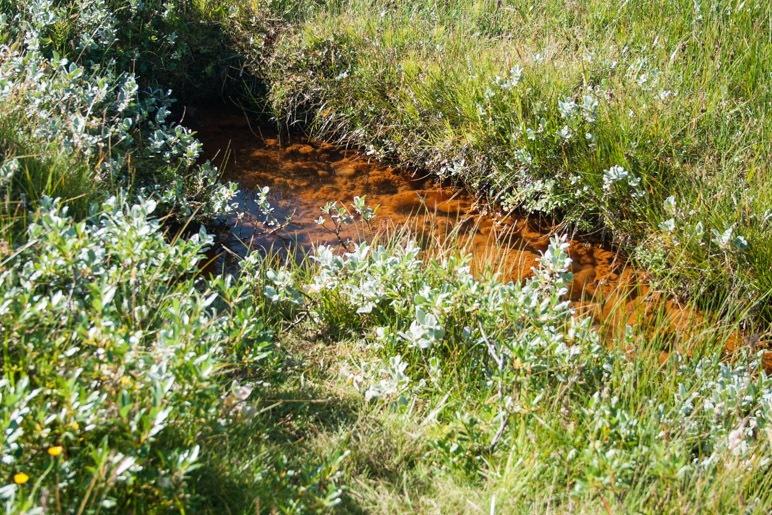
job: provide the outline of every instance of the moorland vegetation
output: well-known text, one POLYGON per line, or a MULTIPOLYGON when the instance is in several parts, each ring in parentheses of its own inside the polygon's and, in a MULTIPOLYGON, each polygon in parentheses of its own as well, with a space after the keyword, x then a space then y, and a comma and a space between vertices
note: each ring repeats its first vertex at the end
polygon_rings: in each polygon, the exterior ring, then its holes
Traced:
MULTIPOLYGON (((762 0, 543 1, 214 0, 0 0, 0 433, 0 501, 8 512, 435 512, 769 512, 772 507, 772 380, 762 366, 772 318, 772 117, 772 5, 762 0), (257 117, 455 182, 491 206, 558 220, 565 231, 595 232, 627 253, 649 276, 652 289, 701 313, 704 323, 685 334, 671 331, 663 309, 645 322, 607 330, 573 309, 566 297, 571 268, 565 237, 555 234, 530 279, 508 283, 491 271, 472 274, 466 250, 452 240, 419 247, 410 233, 353 243, 348 249, 319 246, 300 264, 257 252, 246 255, 236 273, 215 275, 202 271, 213 227, 236 208, 235 185, 221 181, 218 167, 202 159, 202 144, 181 121, 182 106, 219 101, 228 96, 257 117)), ((361 199, 336 220, 367 225, 376 213, 361 199)))

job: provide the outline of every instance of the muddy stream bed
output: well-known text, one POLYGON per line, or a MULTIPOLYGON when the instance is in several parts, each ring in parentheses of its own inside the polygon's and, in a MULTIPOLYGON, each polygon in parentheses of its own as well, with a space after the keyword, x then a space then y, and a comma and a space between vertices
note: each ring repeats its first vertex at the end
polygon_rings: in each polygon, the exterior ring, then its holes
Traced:
MULTIPOLYGON (((558 228, 528 218, 481 212, 473 197, 462 190, 437 183, 434 179, 414 176, 367 157, 356 150, 345 149, 295 136, 278 137, 275 129, 257 126, 240 111, 223 108, 199 108, 185 118, 185 124, 197 131, 207 158, 221 166, 225 158, 224 179, 238 183, 240 192, 237 198, 241 217, 228 219, 229 229, 219 237, 220 258, 213 263, 217 268, 229 268, 250 249, 270 250, 281 256, 301 256, 320 243, 343 248, 329 221, 324 227, 317 223, 325 203, 334 202, 346 206, 352 214, 354 197, 365 197, 369 206, 378 208, 371 229, 359 223, 359 231, 351 226, 340 234, 341 239, 357 241, 373 233, 384 233, 407 228, 425 245, 443 241, 450 235, 458 236, 455 241, 469 249, 473 256, 473 271, 490 265, 506 279, 521 280, 529 275, 558 228), (280 222, 291 216, 291 221, 273 234, 266 235, 257 201, 258 193, 265 186, 269 187, 268 201, 274 208, 273 216, 280 222)), ((590 238, 569 238, 573 277, 569 295, 574 307, 617 334, 627 324, 658 324, 660 333, 671 333, 673 341, 688 341, 687 335, 705 328, 708 323, 705 317, 666 298, 646 285, 645 274, 634 270, 620 253, 590 238)), ((727 344, 731 351, 743 338, 733 336, 727 344)), ((772 353, 765 356, 765 368, 772 369, 772 353)), ((662 348, 663 358, 674 349, 662 348)))

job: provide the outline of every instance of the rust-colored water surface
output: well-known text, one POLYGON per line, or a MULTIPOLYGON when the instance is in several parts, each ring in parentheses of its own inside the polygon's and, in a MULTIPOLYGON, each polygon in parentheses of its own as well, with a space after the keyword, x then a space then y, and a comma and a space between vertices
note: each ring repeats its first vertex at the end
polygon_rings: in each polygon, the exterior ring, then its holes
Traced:
MULTIPOLYGON (((275 132, 256 126, 240 111, 223 109, 209 110, 199 109, 184 121, 197 130, 208 157, 219 163, 227 157, 224 178, 239 183, 240 192, 238 200, 242 218, 229 220, 229 224, 237 238, 224 242, 236 254, 243 254, 246 247, 272 249, 286 256, 297 256, 319 244, 340 245, 342 241, 362 239, 371 233, 407 228, 425 242, 442 242, 452 233, 473 252, 473 268, 494 267, 504 278, 518 280, 528 276, 556 229, 521 217, 480 212, 473 197, 461 190, 445 186, 429 178, 415 177, 371 159, 354 150, 348 150, 294 136, 280 139, 275 132), (355 197, 365 197, 367 204, 378 209, 373 227, 353 226, 336 235, 329 220, 324 227, 317 222, 327 202, 337 202, 350 210, 355 197), (255 201, 261 188, 270 187, 268 199, 275 209, 272 215, 281 222, 288 217, 291 221, 268 236, 255 201)), ((664 298, 647 287, 643 275, 627 265, 624 257, 611 248, 589 240, 569 239, 573 278, 570 294, 571 300, 580 311, 609 326, 619 328, 627 324, 656 323, 659 332, 679 337, 670 340, 683 342, 710 326, 703 316, 664 298)))
MULTIPOLYGON (((339 149, 329 144, 311 142, 301 137, 285 136, 283 141, 273 132, 253 126, 240 111, 199 112, 189 124, 197 129, 208 156, 218 162, 227 157, 224 179, 238 182, 240 190, 239 201, 242 219, 229 222, 235 233, 243 242, 255 247, 308 251, 318 244, 339 245, 340 241, 357 240, 372 232, 408 227, 420 240, 442 242, 453 232, 473 251, 476 267, 493 266, 507 277, 518 279, 528 276, 554 233, 554 227, 544 226, 524 218, 480 213, 473 197, 461 190, 443 185, 430 178, 414 177, 377 161, 368 159, 356 150, 339 149), (364 197, 368 205, 378 209, 373 228, 354 223, 337 236, 328 217, 325 226, 316 222, 322 214, 321 208, 329 202, 337 202, 353 212, 351 205, 355 197, 364 197), (268 200, 275 209, 272 215, 281 222, 290 217, 291 223, 268 236, 255 200, 261 188, 270 187, 268 200)), ((592 297, 605 286, 635 280, 637 274, 625 267, 620 255, 609 248, 577 240, 569 240, 575 280, 572 298, 592 297)))

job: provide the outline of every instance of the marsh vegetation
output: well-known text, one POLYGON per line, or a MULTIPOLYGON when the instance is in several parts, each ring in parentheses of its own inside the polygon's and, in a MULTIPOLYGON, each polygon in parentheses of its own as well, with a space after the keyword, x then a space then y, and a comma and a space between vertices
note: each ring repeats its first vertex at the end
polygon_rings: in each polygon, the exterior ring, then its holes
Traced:
POLYGON ((766 1, 688 0, 646 2, 291 0, 226 1, 0 0, 0 494, 6 512, 491 512, 768 512, 772 507, 772 359, 767 348, 772 338, 772 198, 770 102, 772 98, 772 8, 766 1), (306 181, 323 238, 291 236, 292 188, 306 181), (237 247, 229 235, 236 225, 277 243, 237 247), (206 111, 239 108, 234 137, 206 111), (608 276, 588 275, 586 258, 607 259, 608 276), (295 164, 267 167, 272 156, 292 154, 295 164), (381 162, 425 182, 399 177, 381 162), (226 268, 212 252, 232 256, 226 268), (352 198, 323 198, 325 191, 352 198))

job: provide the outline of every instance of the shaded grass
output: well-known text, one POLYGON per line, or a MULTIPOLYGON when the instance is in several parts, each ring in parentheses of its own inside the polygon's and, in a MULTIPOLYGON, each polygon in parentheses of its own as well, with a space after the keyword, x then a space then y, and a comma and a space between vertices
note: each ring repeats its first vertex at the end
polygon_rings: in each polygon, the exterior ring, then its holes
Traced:
POLYGON ((17 169, 8 185, 0 191, 2 202, 0 209, 0 238, 11 244, 22 241, 28 225, 31 221, 29 217, 44 196, 62 199, 62 205, 67 206, 71 215, 82 220, 88 213, 89 203, 102 197, 103 193, 91 180, 90 166, 71 158, 64 149, 48 148, 38 145, 31 146, 18 135, 17 127, 22 121, 11 117, 5 116, 0 111, 0 153, 3 157, 0 166, 9 164, 15 160, 17 169))
MULTIPOLYGON (((392 513, 402 511, 437 513, 498 512, 505 513, 628 510, 678 511, 695 509, 713 512, 739 511, 758 498, 750 511, 761 513, 770 507, 767 491, 770 485, 763 466, 737 483, 737 472, 748 465, 729 461, 700 474, 683 473, 691 461, 689 449, 698 442, 679 434, 677 427, 662 424, 660 402, 671 406, 680 384, 699 378, 684 375, 681 362, 672 358, 663 363, 656 343, 637 349, 627 371, 624 366, 616 369, 607 387, 611 395, 619 398, 619 408, 636 416, 651 456, 638 465, 632 487, 616 487, 592 480, 593 464, 580 456, 587 443, 581 434, 593 427, 586 411, 592 397, 580 392, 566 394, 560 389, 549 389, 538 408, 513 417, 505 436, 493 454, 480 449, 495 429, 488 400, 492 392, 467 381, 449 380, 441 392, 431 388, 414 397, 408 410, 392 404, 365 404, 337 368, 368 357, 369 349, 353 342, 312 343, 295 340, 286 350, 306 357, 302 379, 314 398, 326 398, 330 403, 301 405, 274 415, 279 423, 306 427, 300 434, 293 432, 292 442, 279 443, 275 450, 318 460, 331 453, 349 451, 342 468, 346 491, 339 512, 392 513), (461 445, 462 457, 447 450, 451 444, 461 445), (340 419, 341 401, 353 410, 340 419), (579 458, 566 458, 572 448, 580 450, 579 458), (306 425, 303 414, 310 408, 313 415, 306 425), (587 482, 583 489, 575 490, 578 482, 587 482)), ((705 334, 699 348, 714 356, 721 354, 723 338, 705 334)), ((448 368, 463 367, 463 363, 447 364, 448 368)), ((243 448, 233 456, 244 456, 243 448)))

